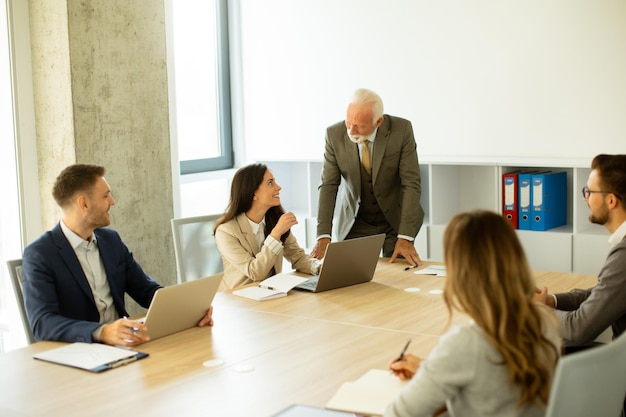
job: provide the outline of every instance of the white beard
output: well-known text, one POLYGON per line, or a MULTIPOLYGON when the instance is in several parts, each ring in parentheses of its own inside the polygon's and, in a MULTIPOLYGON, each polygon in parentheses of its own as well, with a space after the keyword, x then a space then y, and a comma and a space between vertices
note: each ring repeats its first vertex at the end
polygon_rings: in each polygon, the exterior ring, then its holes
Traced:
POLYGON ((370 140, 374 138, 377 132, 377 127, 371 134, 367 136, 361 135, 351 135, 348 130, 346 132, 351 142, 358 144, 361 143, 365 140, 370 140))

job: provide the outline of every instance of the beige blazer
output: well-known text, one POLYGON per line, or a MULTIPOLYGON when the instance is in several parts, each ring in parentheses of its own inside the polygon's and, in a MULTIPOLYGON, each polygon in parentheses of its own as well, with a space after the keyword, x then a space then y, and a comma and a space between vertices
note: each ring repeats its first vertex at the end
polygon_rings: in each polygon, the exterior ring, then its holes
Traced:
POLYGON ((259 248, 248 220, 244 213, 235 218, 219 226, 215 233, 216 242, 222 258, 224 268, 223 285, 231 289, 250 283, 265 280, 273 267, 276 273, 282 272, 283 262, 283 257, 289 261, 294 269, 304 273, 317 274, 319 267, 316 259, 306 254, 304 250, 299 246, 293 234, 289 235, 285 242, 281 251, 277 255, 265 245, 259 248))

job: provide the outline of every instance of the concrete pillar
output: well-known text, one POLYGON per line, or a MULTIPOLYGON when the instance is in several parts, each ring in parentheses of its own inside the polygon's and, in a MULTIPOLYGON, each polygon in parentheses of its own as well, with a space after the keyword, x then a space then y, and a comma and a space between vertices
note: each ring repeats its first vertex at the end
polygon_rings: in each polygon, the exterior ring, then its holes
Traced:
POLYGON ((44 228, 49 229, 59 220, 59 211, 51 196, 51 187, 55 177, 66 166, 73 163, 94 163, 107 167, 106 177, 117 203, 112 209, 112 227, 118 231, 145 270, 164 286, 176 282, 175 262, 169 221, 173 216, 173 206, 169 128, 164 5, 164 0, 30 0, 31 32, 39 167, 44 228))

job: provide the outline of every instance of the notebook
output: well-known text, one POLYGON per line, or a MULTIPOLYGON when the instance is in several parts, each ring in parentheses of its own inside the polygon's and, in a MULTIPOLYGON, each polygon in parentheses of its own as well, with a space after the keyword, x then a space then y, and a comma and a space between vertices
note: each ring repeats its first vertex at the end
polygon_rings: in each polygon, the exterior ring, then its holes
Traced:
POLYGON ((406 385, 408 381, 403 381, 391 374, 388 370, 376 369, 372 369, 355 381, 345 382, 328 402, 326 408, 343 411, 352 412, 359 415, 376 416, 383 415, 388 406, 399 394, 406 385))
POLYGON ((369 236, 330 243, 327 248, 319 275, 313 276, 294 288, 315 292, 319 292, 367 282, 372 280, 385 238, 385 234, 378 234, 369 236))
POLYGON ((211 304, 221 282, 223 273, 162 288, 156 291, 145 317, 136 320, 144 323, 148 329, 147 332, 151 339, 155 339, 196 326, 199 321, 204 317, 211 304))

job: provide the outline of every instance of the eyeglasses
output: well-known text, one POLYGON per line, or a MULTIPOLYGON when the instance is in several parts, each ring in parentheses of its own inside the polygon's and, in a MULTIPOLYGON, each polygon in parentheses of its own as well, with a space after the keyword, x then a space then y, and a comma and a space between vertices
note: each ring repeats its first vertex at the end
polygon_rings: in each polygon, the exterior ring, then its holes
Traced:
POLYGON ((611 193, 615 194, 617 198, 621 199, 621 196, 612 192, 612 191, 595 190, 591 190, 586 186, 585 185, 582 189, 582 194, 584 199, 588 199, 592 193, 600 193, 607 194, 611 193))

